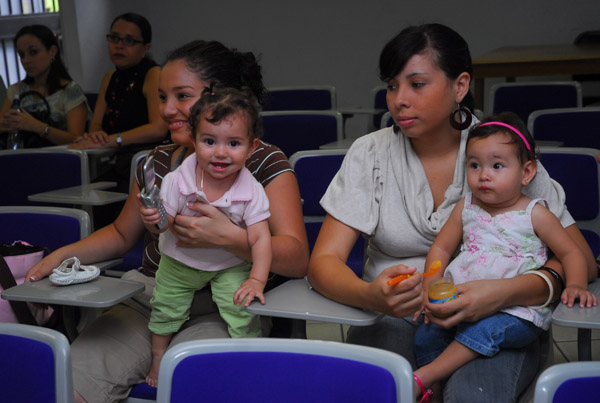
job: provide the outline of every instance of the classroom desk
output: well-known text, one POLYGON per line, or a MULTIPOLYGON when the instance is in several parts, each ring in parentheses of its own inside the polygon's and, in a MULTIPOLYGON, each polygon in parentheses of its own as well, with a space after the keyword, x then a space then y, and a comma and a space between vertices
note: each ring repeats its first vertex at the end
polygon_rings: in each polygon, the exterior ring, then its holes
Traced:
POLYGON ((66 333, 70 341, 74 340, 77 335, 77 327, 75 323, 75 307, 96 308, 106 308, 117 304, 144 291, 145 287, 143 283, 104 276, 100 276, 90 282, 65 286, 56 286, 47 278, 34 282, 27 282, 1 292, 1 297, 6 300, 33 302, 51 304, 62 310, 62 317, 66 333))
MULTIPOLYGON (((116 151, 116 148, 100 148, 96 149, 76 149, 84 152, 88 155, 89 167, 89 176, 91 182, 96 179, 101 171, 101 165, 112 158, 116 151)), ((68 145, 57 145, 55 146, 46 147, 48 148, 69 149, 68 145)))
POLYGON ((484 79, 492 77, 506 77, 508 81, 514 81, 514 77, 521 76, 530 76, 588 74, 596 74, 600 69, 600 45, 587 45, 560 44, 556 45, 510 46, 499 48, 473 59, 473 76, 475 80, 475 95, 476 107, 483 110, 484 96, 484 79))
POLYGON ((28 200, 36 202, 66 204, 89 206, 95 206, 104 205, 120 201, 126 200, 129 194, 102 190, 116 186, 116 182, 98 182, 89 184, 60 189, 29 195, 28 200))
POLYGON ((246 308, 248 312, 259 315, 328 322, 358 326, 366 326, 375 324, 384 314, 369 311, 341 304, 325 297, 313 290, 306 278, 289 280, 277 287, 265 293, 265 305, 261 304, 260 301, 255 300, 246 308))
MULTIPOLYGON (((600 305, 592 308, 580 308, 577 304, 569 309, 565 304, 559 303, 553 313, 552 318, 552 323, 562 326, 578 328, 578 361, 591 361, 592 357, 591 350, 591 329, 600 329, 600 305)), ((600 280, 596 280, 588 285, 588 289, 600 298, 600 280)))
POLYGON ((89 214, 91 222, 92 230, 94 229, 93 214, 92 206, 100 206, 122 201, 127 199, 129 194, 102 190, 104 189, 114 187, 117 182, 98 182, 94 183, 49 191, 35 194, 27 196, 29 201, 54 204, 55 203, 60 204, 73 205, 85 211, 89 214))

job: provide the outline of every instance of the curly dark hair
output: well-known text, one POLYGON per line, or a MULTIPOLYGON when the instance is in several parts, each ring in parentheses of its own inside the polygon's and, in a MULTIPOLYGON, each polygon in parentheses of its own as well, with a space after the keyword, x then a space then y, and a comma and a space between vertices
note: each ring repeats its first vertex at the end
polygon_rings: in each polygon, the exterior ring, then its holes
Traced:
POLYGON ((183 60, 189 70, 197 75, 198 79, 212 86, 234 88, 239 90, 244 87, 248 87, 261 105, 264 103, 266 92, 262 79, 261 67, 253 53, 249 52, 244 53, 232 48, 227 47, 218 41, 209 41, 197 40, 188 43, 174 50, 167 56, 166 63, 177 60, 183 60))
POLYGON ((213 124, 217 124, 227 117, 237 113, 243 113, 248 117, 249 127, 249 131, 248 135, 250 140, 256 139, 261 137, 263 132, 262 124, 262 120, 260 116, 260 104, 249 87, 243 87, 242 89, 228 88, 206 88, 200 98, 193 106, 190 111, 189 121, 191 132, 196 136, 198 126, 202 117, 207 121, 213 124))

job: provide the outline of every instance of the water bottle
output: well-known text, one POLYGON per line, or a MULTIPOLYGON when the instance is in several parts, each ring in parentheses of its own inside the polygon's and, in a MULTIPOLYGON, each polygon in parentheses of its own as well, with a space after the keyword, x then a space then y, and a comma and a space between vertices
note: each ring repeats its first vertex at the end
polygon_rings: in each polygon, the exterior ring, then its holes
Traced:
MULTIPOLYGON (((8 134, 7 149, 11 149, 15 150, 23 147, 23 140, 18 130, 15 131, 8 134)), ((13 100, 11 107, 11 109, 16 109, 14 110, 20 111, 20 100, 18 95, 16 95, 13 100)))

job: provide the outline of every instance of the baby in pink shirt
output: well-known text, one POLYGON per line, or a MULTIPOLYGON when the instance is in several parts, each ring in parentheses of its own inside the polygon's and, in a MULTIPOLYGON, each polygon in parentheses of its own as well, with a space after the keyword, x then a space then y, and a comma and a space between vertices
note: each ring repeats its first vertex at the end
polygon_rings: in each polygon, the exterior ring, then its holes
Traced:
POLYGON ((191 303, 195 292, 210 283, 213 297, 232 337, 261 337, 260 319, 244 310, 256 296, 264 304, 263 292, 272 261, 271 240, 267 219, 270 215, 268 199, 262 186, 245 167, 246 160, 258 146, 262 130, 259 104, 250 90, 220 89, 207 88, 190 111, 189 123, 196 149, 179 167, 164 177, 160 193, 168 216, 168 225, 159 231, 156 226, 160 219, 156 209, 148 209, 140 205, 140 212, 145 225, 150 232, 160 233, 159 246, 162 255, 156 277, 149 328, 152 333, 153 363, 145 382, 156 387, 160 363, 173 335, 189 317, 191 303), (173 223, 176 215, 198 215, 187 207, 189 202, 201 201, 219 208, 237 225, 246 229, 252 257, 251 263, 222 248, 186 248, 177 246, 177 238, 168 230, 173 223))

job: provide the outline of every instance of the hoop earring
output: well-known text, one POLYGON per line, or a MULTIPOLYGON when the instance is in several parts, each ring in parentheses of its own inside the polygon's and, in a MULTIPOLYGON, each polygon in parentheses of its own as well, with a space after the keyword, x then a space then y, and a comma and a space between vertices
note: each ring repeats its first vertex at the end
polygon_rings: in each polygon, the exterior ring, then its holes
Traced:
POLYGON ((449 119, 450 120, 450 124, 453 128, 457 130, 461 130, 461 131, 470 127, 472 120, 472 115, 469 109, 463 106, 461 108, 460 104, 455 110, 451 112, 449 119), (464 120, 458 120, 463 118, 464 115, 464 120))

